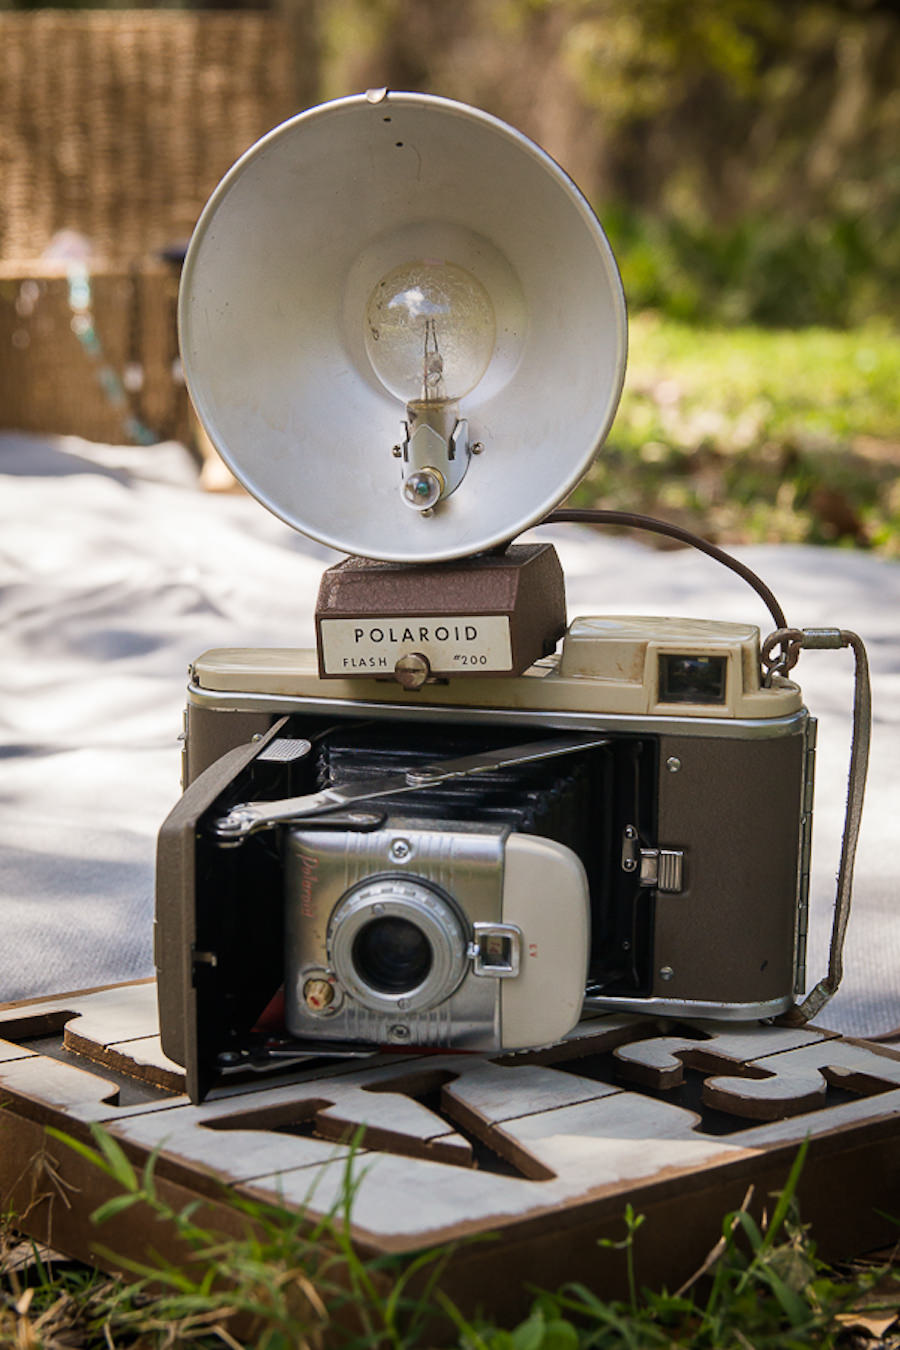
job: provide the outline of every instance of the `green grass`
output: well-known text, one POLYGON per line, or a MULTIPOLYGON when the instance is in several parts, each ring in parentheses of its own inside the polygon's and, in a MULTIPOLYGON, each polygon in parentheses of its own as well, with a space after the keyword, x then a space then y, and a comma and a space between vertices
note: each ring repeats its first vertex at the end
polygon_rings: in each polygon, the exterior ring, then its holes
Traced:
POLYGON ((720 542, 768 541, 830 543, 872 548, 891 556, 900 555, 900 334, 876 324, 847 331, 828 329, 699 328, 646 312, 632 316, 628 375, 620 409, 607 444, 570 502, 636 510, 674 520, 720 542))
POLYGON ((694 1277, 675 1292, 642 1289, 640 1282, 642 1217, 625 1206, 621 1241, 603 1244, 625 1252, 627 1296, 606 1302, 582 1285, 570 1284, 557 1291, 533 1291, 530 1314, 512 1328, 465 1317, 440 1291, 440 1275, 453 1250, 425 1252, 413 1265, 393 1257, 363 1263, 349 1238, 349 1224, 360 1159, 351 1153, 342 1200, 331 1213, 312 1225, 294 1213, 231 1196, 229 1203, 244 1224, 245 1236, 228 1242, 199 1225, 194 1207, 175 1213, 158 1197, 152 1160, 139 1175, 112 1138, 95 1126, 96 1149, 57 1135, 117 1183, 120 1192, 92 1216, 99 1227, 114 1214, 139 1205, 176 1230, 191 1255, 177 1267, 157 1257, 140 1266, 127 1265, 133 1278, 126 1284, 74 1263, 53 1266, 34 1249, 31 1260, 14 1268, 11 1254, 23 1252, 8 1221, 0 1230, 0 1347, 37 1350, 191 1346, 265 1350, 424 1350, 436 1344, 455 1344, 462 1350, 747 1350, 790 1350, 810 1346, 848 1350, 898 1342, 862 1338, 889 1327, 900 1309, 900 1273, 888 1256, 839 1271, 822 1264, 796 1210, 795 1197, 806 1149, 799 1151, 786 1185, 760 1224, 751 1215, 752 1188, 740 1209, 723 1217, 721 1238, 694 1277))

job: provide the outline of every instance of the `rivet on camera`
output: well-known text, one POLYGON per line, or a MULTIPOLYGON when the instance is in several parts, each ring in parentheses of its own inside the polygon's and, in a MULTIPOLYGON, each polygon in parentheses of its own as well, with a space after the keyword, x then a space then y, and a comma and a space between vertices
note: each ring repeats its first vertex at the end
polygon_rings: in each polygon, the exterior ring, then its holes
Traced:
POLYGON ((677 756, 670 756, 666 761, 666 768, 671 773, 676 773, 680 771, 682 767, 682 762, 677 756))
POLYGON ((231 1051, 227 1050, 219 1053, 217 1057, 218 1064, 224 1068, 231 1067, 238 1064, 244 1059, 244 1055, 239 1051, 231 1051))

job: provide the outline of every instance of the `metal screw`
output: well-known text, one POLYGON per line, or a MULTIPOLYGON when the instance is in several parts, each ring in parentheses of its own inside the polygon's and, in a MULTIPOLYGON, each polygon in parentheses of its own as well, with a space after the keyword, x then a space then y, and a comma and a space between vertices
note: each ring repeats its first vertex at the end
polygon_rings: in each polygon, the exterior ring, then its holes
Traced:
POLYGON ((400 1024, 395 1024, 389 1028, 388 1035, 389 1040, 393 1042, 404 1042, 408 1040, 410 1036, 410 1032, 407 1026, 400 1024))
POLYGON ((409 1006, 409 999, 402 998, 397 1000, 397 1005, 398 1009, 405 1011, 409 1006))
POLYGON ((473 455, 481 454, 484 450, 484 444, 479 441, 475 441, 470 448, 473 455))
POLYGON ((671 980, 674 976, 674 969, 670 966, 662 966, 659 971, 659 975, 662 980, 667 981, 671 980))
POLYGON ((631 945, 630 941, 622 941, 621 947, 623 951, 628 951, 631 949, 631 945))
POLYGON ((384 905, 380 903, 375 903, 372 908, 374 914, 379 915, 384 913, 384 905))
POLYGON ((408 858, 411 852, 411 847, 407 840, 399 838, 393 841, 390 848, 390 852, 393 859, 402 861, 408 858))
POLYGON ((403 449, 399 444, 393 446, 392 453, 395 458, 402 458, 403 454, 403 449))
POLYGON ((677 756, 670 756, 666 762, 666 768, 671 773, 676 773, 682 769, 682 762, 677 756))
POLYGON ((627 858, 622 860, 622 867, 625 872, 633 872, 637 867, 637 863, 635 859, 631 858, 627 858))

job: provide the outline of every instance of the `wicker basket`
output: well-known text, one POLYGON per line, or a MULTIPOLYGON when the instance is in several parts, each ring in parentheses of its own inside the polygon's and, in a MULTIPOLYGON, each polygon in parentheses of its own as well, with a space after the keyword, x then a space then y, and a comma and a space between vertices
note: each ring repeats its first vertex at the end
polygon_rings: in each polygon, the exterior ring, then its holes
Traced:
POLYGON ((178 272, 162 263, 137 265, 130 269, 109 265, 90 270, 50 264, 0 263, 0 426, 25 430, 76 434, 92 440, 120 443, 188 438, 188 401, 178 368, 175 318, 178 272))
POLYGON ((109 442, 187 434, 186 394, 177 376, 174 310, 178 271, 158 260, 159 251, 187 240, 204 201, 227 168, 257 137, 295 110, 293 56, 288 34, 277 16, 254 12, 129 11, 42 11, 0 14, 0 182, 0 427, 72 433, 109 442), (86 287, 77 270, 44 259, 52 240, 61 230, 76 232, 90 251, 87 311, 78 308, 86 287))
POLYGON ((283 26, 275 16, 250 12, 192 13, 181 11, 45 11, 0 14, 0 106, 4 111, 0 153, 0 259, 40 257, 57 230, 72 229, 86 235, 99 257, 129 262, 189 236, 204 201, 227 168, 261 134, 295 110, 290 46, 283 26))

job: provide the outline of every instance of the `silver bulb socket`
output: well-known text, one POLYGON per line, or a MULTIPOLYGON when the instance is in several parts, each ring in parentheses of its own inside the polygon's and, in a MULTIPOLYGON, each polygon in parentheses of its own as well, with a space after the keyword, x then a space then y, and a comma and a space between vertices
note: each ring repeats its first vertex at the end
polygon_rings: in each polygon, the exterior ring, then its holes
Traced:
POLYGON ((439 502, 453 493, 465 476, 471 456, 468 440, 468 424, 465 418, 459 418, 457 404, 450 400, 430 401, 417 401, 407 404, 407 435, 401 450, 403 461, 403 481, 401 489, 404 502, 421 513, 432 511, 439 502))

